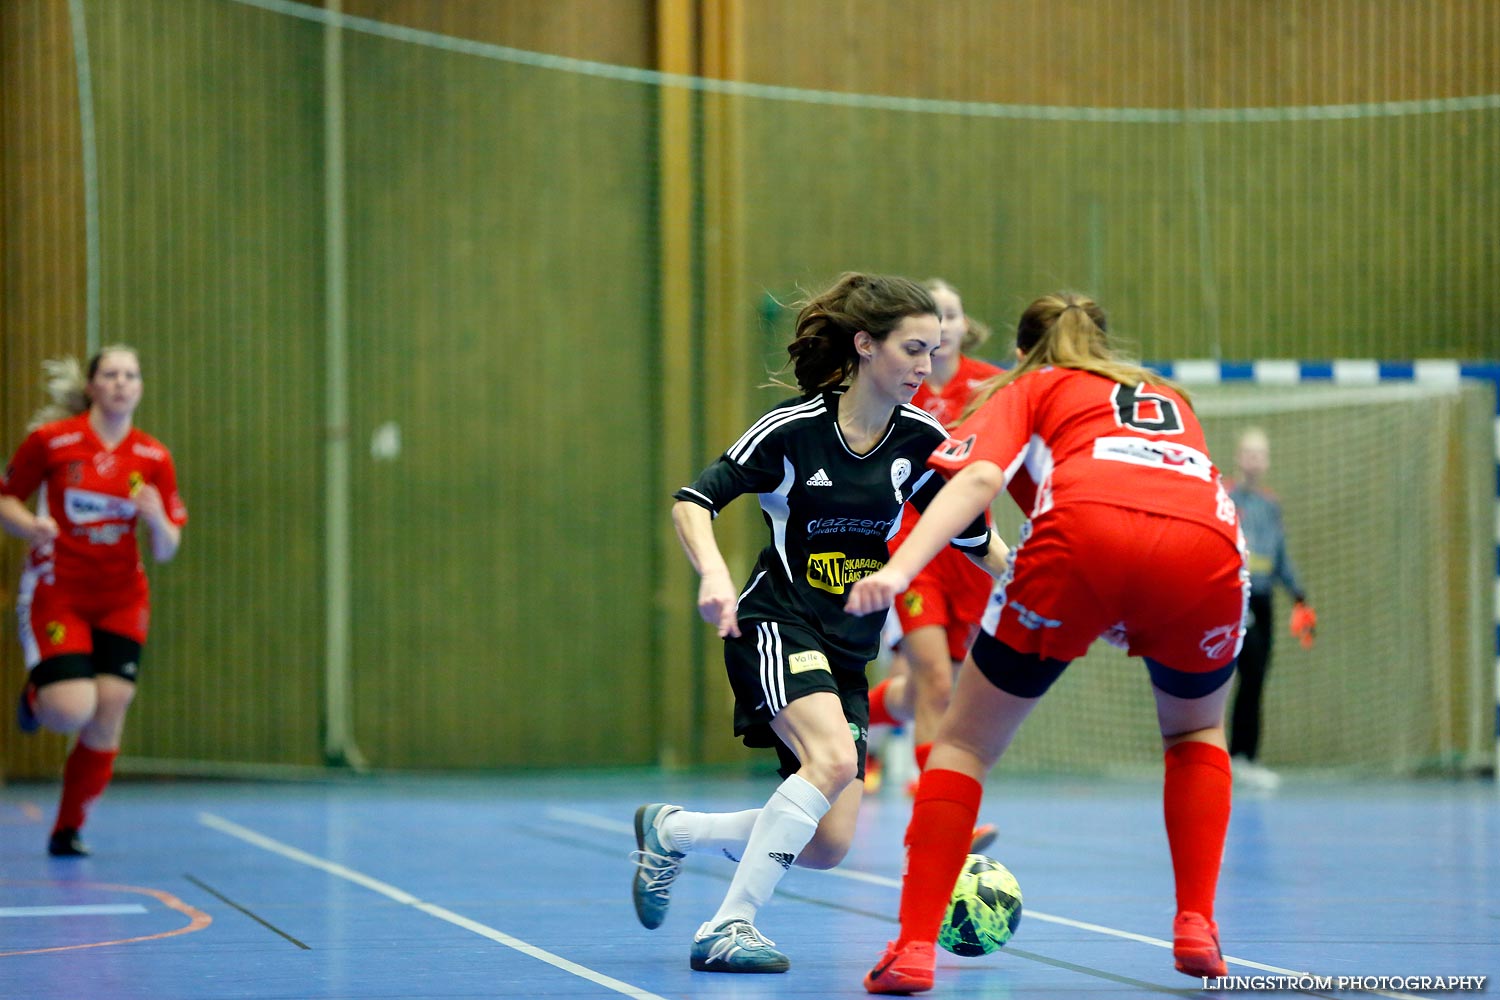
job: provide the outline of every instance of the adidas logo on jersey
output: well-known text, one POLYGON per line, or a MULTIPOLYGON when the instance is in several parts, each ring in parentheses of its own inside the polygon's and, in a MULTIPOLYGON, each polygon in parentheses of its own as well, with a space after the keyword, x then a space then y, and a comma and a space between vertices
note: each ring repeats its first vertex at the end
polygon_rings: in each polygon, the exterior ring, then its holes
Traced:
POLYGON ((805 485, 810 486, 832 486, 833 482, 826 472, 823 468, 819 468, 817 472, 807 479, 805 485))

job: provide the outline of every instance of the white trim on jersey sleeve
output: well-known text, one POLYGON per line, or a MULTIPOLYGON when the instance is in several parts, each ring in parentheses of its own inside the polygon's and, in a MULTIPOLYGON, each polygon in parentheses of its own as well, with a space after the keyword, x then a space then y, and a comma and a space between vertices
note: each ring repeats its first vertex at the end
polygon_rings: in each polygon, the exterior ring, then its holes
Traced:
POLYGON ((1029 517, 1035 517, 1051 509, 1053 505, 1052 484, 1052 475, 1055 464, 1054 457, 1049 445, 1039 434, 1033 434, 1028 443, 1006 471, 1005 479, 1007 486, 1023 461, 1036 487, 1035 503, 1029 517))
POLYGON ((704 494, 688 486, 680 487, 679 492, 689 494, 694 497, 701 499, 702 505, 706 507, 711 514, 711 518, 716 519, 720 512, 712 500, 704 494))
POLYGON ((1031 451, 1031 444, 1040 440, 1037 436, 1033 436, 1032 440, 1016 454, 1010 463, 1003 471, 1005 485, 1008 486, 1023 464, 1030 468, 1029 458, 1031 451))
POLYGON ((775 409, 759 420, 725 453, 737 463, 743 465, 761 442, 776 429, 795 420, 818 416, 826 412, 824 398, 820 397, 795 406, 775 409))
POLYGON ((774 491, 759 495, 760 505, 771 521, 773 544, 787 575, 788 582, 794 580, 786 552, 786 539, 789 516, 789 504, 788 495, 796 479, 795 471, 789 457, 783 457, 783 461, 785 473, 783 479, 774 491))
POLYGON ((945 441, 949 436, 949 430, 939 421, 928 412, 912 404, 907 403, 899 405, 898 414, 927 424, 939 432, 945 441))

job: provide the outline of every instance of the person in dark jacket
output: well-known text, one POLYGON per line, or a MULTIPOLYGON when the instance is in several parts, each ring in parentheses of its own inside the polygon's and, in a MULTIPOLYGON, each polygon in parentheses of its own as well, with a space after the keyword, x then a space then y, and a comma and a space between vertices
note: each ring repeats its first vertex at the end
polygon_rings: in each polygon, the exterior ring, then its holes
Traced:
POLYGON ((1246 542, 1251 583, 1247 629, 1239 660, 1239 683, 1233 702, 1230 724, 1230 749, 1235 777, 1246 786, 1271 791, 1279 786, 1281 777, 1258 762, 1264 682, 1269 669, 1274 638, 1273 591, 1278 581, 1296 601, 1290 626, 1305 647, 1311 648, 1316 620, 1287 551, 1282 509, 1278 497, 1262 484, 1270 466, 1270 446, 1265 431, 1252 426, 1241 433, 1236 450, 1236 478, 1230 485, 1230 497, 1235 503, 1246 542))

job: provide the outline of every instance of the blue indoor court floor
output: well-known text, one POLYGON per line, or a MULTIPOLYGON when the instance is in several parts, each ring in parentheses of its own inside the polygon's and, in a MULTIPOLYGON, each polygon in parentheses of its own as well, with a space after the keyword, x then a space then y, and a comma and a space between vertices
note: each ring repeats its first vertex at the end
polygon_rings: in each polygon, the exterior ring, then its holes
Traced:
MULTIPOLYGON (((894 932, 908 798, 889 790, 867 800, 851 856, 832 873, 793 869, 757 923, 793 960, 786 975, 730 976, 691 972, 687 964, 690 935, 715 909, 732 873, 731 861, 690 856, 666 921, 656 932, 638 926, 629 896, 633 811, 643 801, 677 801, 693 809, 743 809, 765 801, 775 777, 708 777, 632 771, 478 778, 366 777, 308 782, 118 781, 95 808, 85 835, 95 854, 87 859, 51 859, 44 853, 57 787, 47 783, 0 786, 0 998, 34 1000, 335 1000, 510 997, 666 1000, 864 997, 860 980, 894 932)), ((1420 977, 1487 976, 1485 993, 1500 991, 1500 802, 1491 781, 1334 782, 1292 777, 1275 796, 1237 794, 1220 886, 1218 917, 1232 976, 1404 977, 1344 993, 1307 980, 1284 995, 1434 997, 1453 993, 1419 988, 1420 977)), ((1002 831, 990 853, 1012 869, 1023 888, 1026 909, 1015 939, 998 954, 974 960, 940 953, 936 998, 1211 996, 1224 993, 1174 971, 1170 957, 1171 873, 1160 815, 1159 780, 1011 778, 997 772, 988 782, 983 817, 1002 831)))

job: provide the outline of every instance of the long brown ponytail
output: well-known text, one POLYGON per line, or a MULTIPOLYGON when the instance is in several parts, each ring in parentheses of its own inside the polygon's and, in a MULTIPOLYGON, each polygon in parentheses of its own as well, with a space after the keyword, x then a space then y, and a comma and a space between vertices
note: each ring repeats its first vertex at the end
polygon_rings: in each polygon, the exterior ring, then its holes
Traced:
POLYGON ((1031 371, 1048 366, 1088 371, 1127 386, 1149 383, 1172 388, 1191 406, 1190 396, 1182 387, 1119 354, 1109 340, 1106 314, 1091 298, 1075 293, 1062 292, 1039 297, 1025 310, 1017 324, 1016 345, 1023 355, 1021 361, 1009 371, 990 380, 966 410, 963 417, 972 413, 995 392, 1031 371))

